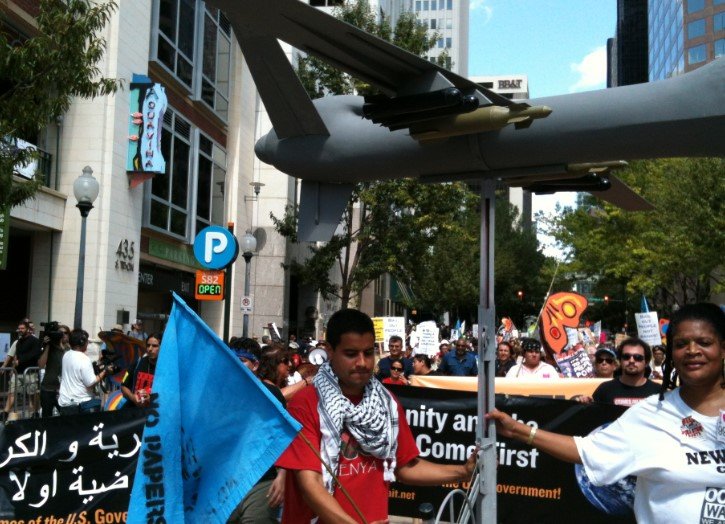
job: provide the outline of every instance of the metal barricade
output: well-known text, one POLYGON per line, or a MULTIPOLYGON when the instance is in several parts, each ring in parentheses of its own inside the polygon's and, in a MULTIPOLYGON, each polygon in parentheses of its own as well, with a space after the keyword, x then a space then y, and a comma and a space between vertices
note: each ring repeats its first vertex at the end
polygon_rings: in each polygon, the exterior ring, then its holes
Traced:
POLYGON ((39 397, 41 378, 41 369, 38 367, 30 367, 25 369, 22 374, 16 374, 14 391, 15 395, 15 400, 13 409, 15 416, 20 419, 33 417, 34 415, 38 415, 40 406, 39 397))
POLYGON ((16 380, 16 370, 12 367, 0 367, 0 409, 4 412, 13 408, 7 404, 9 399, 11 387, 14 391, 16 380))

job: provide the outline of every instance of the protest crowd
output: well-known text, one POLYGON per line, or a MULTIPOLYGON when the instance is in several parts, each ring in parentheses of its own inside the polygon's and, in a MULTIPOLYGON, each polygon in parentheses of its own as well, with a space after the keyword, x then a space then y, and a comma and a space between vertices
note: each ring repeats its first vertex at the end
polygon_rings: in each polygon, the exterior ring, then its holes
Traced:
MULTIPOLYGON (((418 485, 438 485, 446 482, 470 480, 476 461, 475 452, 464 464, 443 466, 421 459, 403 410, 384 385, 408 386, 419 376, 475 377, 479 374, 478 340, 464 325, 435 327, 436 348, 421 343, 423 336, 413 325, 378 342, 372 319, 355 310, 342 310, 331 317, 324 341, 291 335, 286 343, 275 333, 260 340, 232 336, 227 348, 304 427, 300 434, 239 504, 228 522, 307 522, 316 514, 325 522, 362 522, 385 522, 387 518, 387 486, 391 479, 418 485), (340 482, 352 493, 335 489, 340 482), (320 468, 321 460, 332 468, 320 468), (368 472, 354 475, 345 471, 368 472)), ((619 464, 617 457, 631 457, 632 432, 648 430, 657 453, 674 452, 675 429, 651 429, 649 422, 661 419, 670 426, 694 410, 700 413, 707 440, 719 432, 720 449, 723 441, 725 329, 722 310, 713 305, 702 304, 681 309, 667 335, 667 344, 651 346, 638 337, 618 336, 616 341, 608 339, 596 325, 567 328, 568 340, 563 350, 553 353, 533 330, 523 334, 505 317, 496 334, 495 376, 507 380, 565 380, 569 378, 605 378, 591 395, 576 395, 569 400, 639 407, 597 437, 567 437, 529 427, 496 410, 486 415, 495 420, 501 436, 522 441, 561 459, 582 464, 597 480, 612 482, 625 475, 639 474, 646 478, 637 485, 635 513, 651 516, 658 505, 687 517, 687 511, 672 506, 679 500, 686 506, 697 503, 699 481, 663 498, 655 492, 660 478, 650 477, 646 459, 619 464), (657 406, 664 400, 673 406, 662 411, 657 406)), ((104 341, 94 362, 88 355, 89 333, 54 323, 38 338, 29 318, 18 322, 17 337, 2 365, 2 385, 5 398, 2 420, 62 416, 108 409, 147 408, 164 333, 145 333, 140 319, 124 334, 120 325, 98 335, 104 341), (134 358, 118 354, 130 350, 134 358)), ((722 483, 722 477, 712 478, 709 471, 698 470, 696 474, 710 483, 722 483)), ((667 481, 686 482, 690 477, 677 471, 667 481)))

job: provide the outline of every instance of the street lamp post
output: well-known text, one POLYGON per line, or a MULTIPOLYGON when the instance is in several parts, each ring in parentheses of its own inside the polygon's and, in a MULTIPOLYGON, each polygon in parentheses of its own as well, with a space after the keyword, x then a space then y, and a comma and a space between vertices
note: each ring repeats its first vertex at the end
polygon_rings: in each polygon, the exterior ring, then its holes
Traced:
MULTIPOLYGON (((250 279, 251 271, 251 267, 250 263, 255 251, 257 247, 257 241, 251 231, 247 231, 241 239, 240 247, 242 251, 242 255, 245 261, 244 295, 249 296, 250 279)), ((246 338, 248 334, 249 313, 245 311, 243 318, 243 329, 242 336, 246 338)))
POLYGON ((74 328, 79 329, 82 327, 82 315, 85 261, 86 227, 86 219, 99 192, 99 183, 93 176, 93 169, 89 166, 85 166, 82 171, 82 175, 75 180, 73 184, 73 190, 82 219, 81 224, 81 232, 76 291, 76 297, 74 319, 74 328))

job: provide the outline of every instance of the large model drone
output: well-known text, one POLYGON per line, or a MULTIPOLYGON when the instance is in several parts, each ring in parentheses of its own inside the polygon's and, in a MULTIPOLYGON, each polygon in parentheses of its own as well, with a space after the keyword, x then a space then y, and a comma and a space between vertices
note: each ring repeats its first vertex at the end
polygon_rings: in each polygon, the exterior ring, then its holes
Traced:
POLYGON ((696 71, 664 81, 526 101, 513 101, 296 0, 209 0, 224 11, 232 26, 274 128, 257 142, 256 153, 261 160, 303 181, 299 239, 304 240, 330 239, 354 183, 359 181, 414 177, 426 181, 476 180, 492 178, 536 192, 588 191, 628 210, 647 209, 650 205, 606 171, 632 159, 685 156, 724 156, 725 148, 725 59, 720 59, 696 71), (277 39, 322 60, 378 88, 382 94, 367 100, 356 96, 330 96, 311 101, 303 89, 277 39))

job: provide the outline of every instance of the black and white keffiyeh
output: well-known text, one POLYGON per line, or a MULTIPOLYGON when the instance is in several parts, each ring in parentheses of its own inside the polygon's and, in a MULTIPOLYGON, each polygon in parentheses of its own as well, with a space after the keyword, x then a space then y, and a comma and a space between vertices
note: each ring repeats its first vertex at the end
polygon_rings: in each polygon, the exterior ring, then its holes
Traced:
MULTIPOLYGON (((398 414, 397 403, 393 397, 377 379, 371 379, 365 387, 362 400, 359 404, 355 405, 342 393, 338 379, 331 367, 330 363, 326 362, 320 368, 314 379, 319 398, 318 408, 322 436, 320 454, 333 472, 338 473, 342 428, 347 429, 363 451, 384 461, 384 481, 395 481, 395 475, 398 429, 398 414)), ((328 492, 334 493, 334 481, 324 466, 322 470, 323 481, 328 492)))

